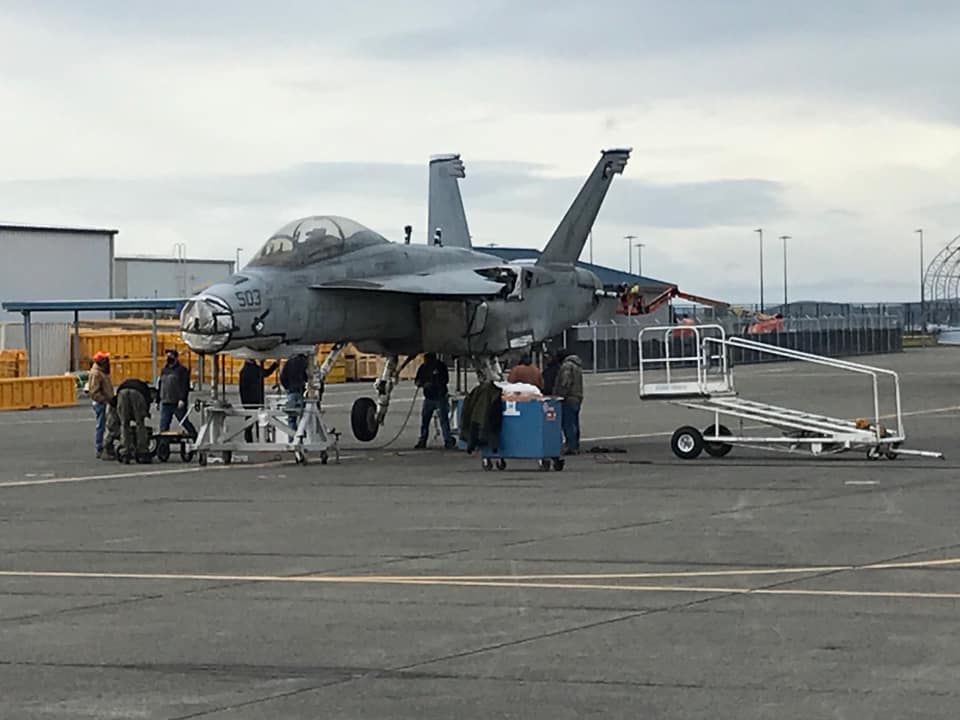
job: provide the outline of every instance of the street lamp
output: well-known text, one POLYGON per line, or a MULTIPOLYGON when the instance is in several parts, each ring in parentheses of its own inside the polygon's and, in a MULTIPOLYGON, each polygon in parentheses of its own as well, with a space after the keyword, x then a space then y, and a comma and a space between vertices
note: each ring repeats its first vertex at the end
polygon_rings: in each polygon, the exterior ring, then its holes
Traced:
POLYGON ((627 242, 628 256, 628 271, 632 276, 632 243, 638 237, 634 235, 625 235, 624 238, 627 242))
POLYGON ((920 255, 920 279, 921 301, 921 330, 926 331, 925 295, 924 251, 923 234, 923 229, 919 228, 914 231, 919 235, 920 255))
POLYGON ((759 311, 763 313, 764 307, 764 277, 763 254, 763 231, 761 227, 753 231, 759 234, 759 265, 760 287, 760 304, 759 311))
POLYGON ((638 266, 637 275, 642 277, 642 250, 645 245, 644 243, 634 243, 637 250, 638 258, 638 266))
POLYGON ((779 237, 781 238, 783 245, 783 311, 785 314, 788 301, 788 292, 787 290, 788 286, 787 263, 787 240, 792 239, 792 237, 788 235, 783 235, 779 237))

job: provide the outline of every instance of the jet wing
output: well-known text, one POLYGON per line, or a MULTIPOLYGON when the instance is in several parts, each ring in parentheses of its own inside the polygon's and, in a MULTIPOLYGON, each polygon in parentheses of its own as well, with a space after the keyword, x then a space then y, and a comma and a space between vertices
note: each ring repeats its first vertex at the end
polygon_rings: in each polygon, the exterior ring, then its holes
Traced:
POLYGON ((343 290, 381 292, 439 297, 484 297, 498 295, 515 281, 515 274, 511 277, 512 271, 499 268, 481 269, 459 268, 398 275, 334 281, 321 283, 310 286, 315 290, 343 290))

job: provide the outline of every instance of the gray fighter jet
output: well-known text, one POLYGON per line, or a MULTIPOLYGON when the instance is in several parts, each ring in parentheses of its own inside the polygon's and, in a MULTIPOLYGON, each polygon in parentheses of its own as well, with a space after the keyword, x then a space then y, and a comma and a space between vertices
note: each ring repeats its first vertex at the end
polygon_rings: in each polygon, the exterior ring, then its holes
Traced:
POLYGON ((597 276, 575 266, 613 177, 624 170, 631 150, 614 148, 604 152, 535 264, 513 264, 471 248, 457 182, 464 172, 458 156, 441 156, 431 161, 431 239, 426 245, 394 243, 354 221, 339 216, 314 216, 292 221, 273 234, 243 270, 224 283, 213 285, 188 301, 181 312, 180 329, 185 342, 197 353, 208 354, 241 349, 284 355, 292 347, 336 342, 335 353, 349 341, 362 351, 386 355, 387 361, 377 388, 378 399, 362 398, 355 403, 351 416, 354 433, 361 441, 373 440, 383 422, 397 375, 400 355, 408 361, 423 351, 471 359, 482 377, 499 375, 498 355, 548 339, 591 315, 603 290, 597 276))

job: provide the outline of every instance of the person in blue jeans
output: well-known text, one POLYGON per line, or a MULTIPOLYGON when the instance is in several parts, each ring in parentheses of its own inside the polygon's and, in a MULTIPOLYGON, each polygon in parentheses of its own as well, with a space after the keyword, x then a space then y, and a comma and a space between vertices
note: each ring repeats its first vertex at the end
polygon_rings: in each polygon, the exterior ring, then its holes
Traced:
POLYGON ((578 356, 564 349, 559 354, 562 359, 553 391, 553 394, 562 398, 562 427, 565 440, 565 449, 564 454, 571 455, 580 454, 580 411, 583 399, 583 380, 582 361, 578 356))
POLYGON ((425 449, 430 425, 434 413, 438 413, 445 449, 452 449, 457 444, 451 433, 449 421, 449 395, 448 391, 449 373, 447 365, 433 353, 427 353, 424 357, 424 361, 418 370, 415 380, 416 386, 422 390, 424 398, 422 409, 420 435, 415 449, 425 449))
POLYGON ((309 358, 304 353, 298 353, 291 356, 284 365, 281 371, 279 379, 281 385, 287 393, 286 409, 288 413, 288 425, 292 431, 296 431, 305 406, 305 394, 308 382, 309 358))
POLYGON ((196 439, 197 435, 196 429, 187 417, 190 387, 190 371, 179 362, 179 355, 177 349, 171 349, 166 352, 167 357, 166 364, 162 370, 158 382, 158 400, 160 408, 160 432, 169 432, 174 416, 180 421, 181 425, 191 438, 196 439))
POLYGON ((100 459, 103 455, 106 413, 107 405, 114 397, 114 391, 110 377, 110 371, 109 354, 102 352, 97 352, 94 356, 87 384, 87 391, 92 402, 95 415, 95 443, 96 457, 100 459))

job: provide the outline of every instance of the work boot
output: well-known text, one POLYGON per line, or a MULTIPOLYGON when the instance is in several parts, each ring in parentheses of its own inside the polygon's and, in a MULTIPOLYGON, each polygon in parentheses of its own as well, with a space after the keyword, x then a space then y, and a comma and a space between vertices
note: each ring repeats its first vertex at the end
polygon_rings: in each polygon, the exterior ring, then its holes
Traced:
POLYGON ((419 440, 415 446, 414 445, 414 449, 426 449, 426 441, 424 440, 419 440))

